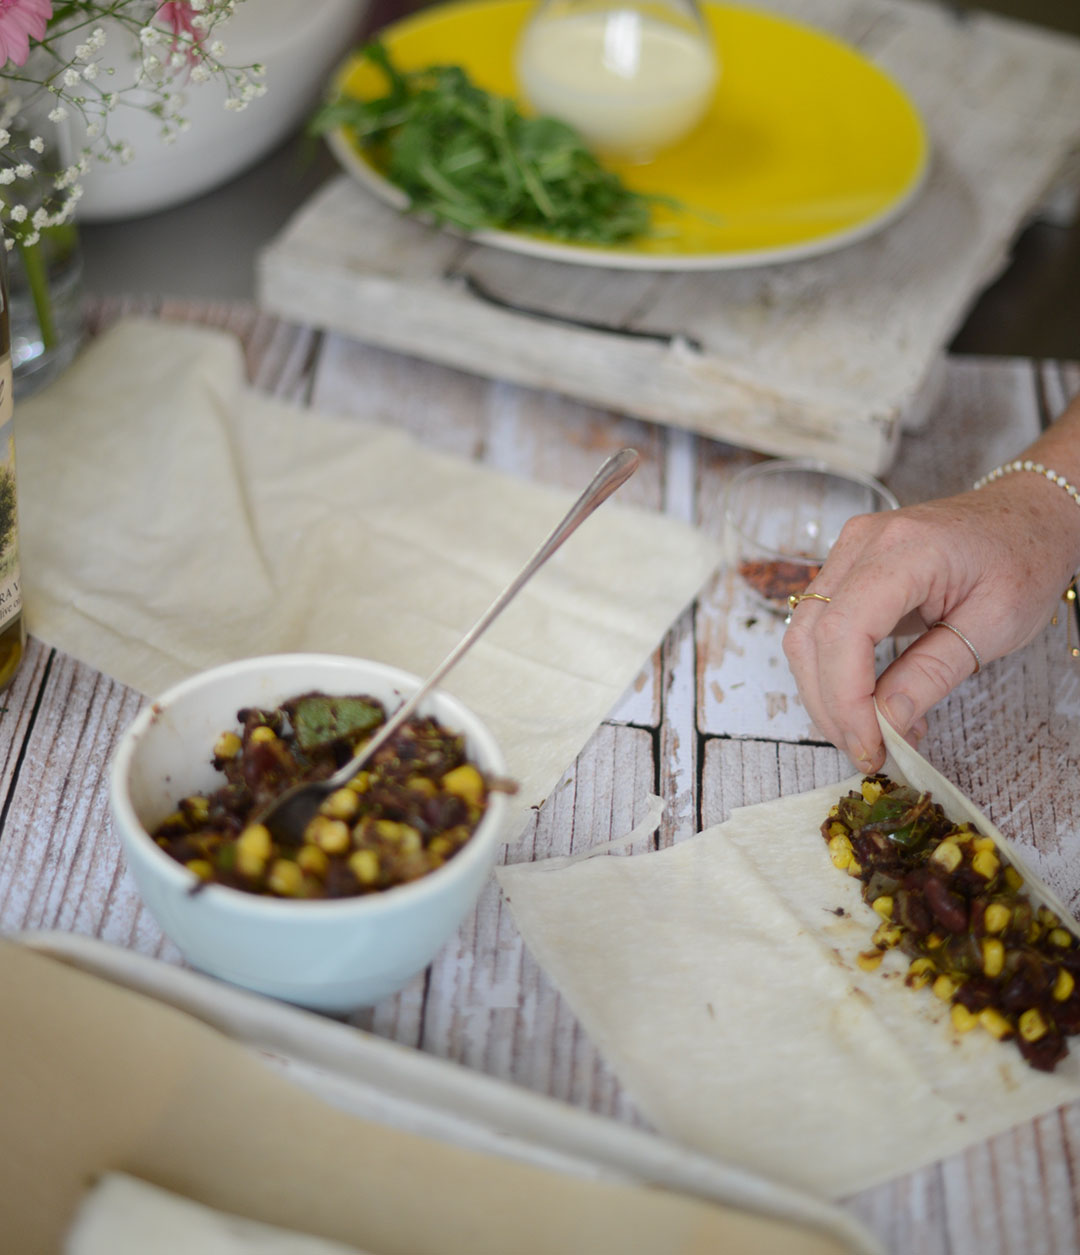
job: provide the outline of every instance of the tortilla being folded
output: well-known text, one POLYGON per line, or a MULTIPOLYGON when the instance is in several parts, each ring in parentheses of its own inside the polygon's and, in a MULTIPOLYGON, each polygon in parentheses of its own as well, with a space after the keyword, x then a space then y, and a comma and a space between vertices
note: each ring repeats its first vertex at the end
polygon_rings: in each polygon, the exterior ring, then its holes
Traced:
MULTIPOLYGON (((833 868, 819 828, 831 805, 862 779, 857 777, 804 794, 736 810, 728 821, 663 851, 629 857, 594 857, 564 865, 522 864, 499 869, 499 878, 525 940, 639 1106, 660 1131, 686 1144, 787 1183, 834 1197, 849 1195, 948 1155, 1080 1095, 1080 1051, 1074 1050, 1052 1074, 1034 1072, 1013 1046, 982 1032, 954 1033, 946 1003, 904 985, 908 959, 894 950, 873 973, 860 970, 855 961, 880 919, 861 897, 861 883, 833 868)), ((1027 880, 1027 891, 1076 926, 1062 904, 1033 878, 1003 837, 975 807, 883 723, 891 777, 932 793, 953 820, 969 820, 1000 844, 1027 880)))

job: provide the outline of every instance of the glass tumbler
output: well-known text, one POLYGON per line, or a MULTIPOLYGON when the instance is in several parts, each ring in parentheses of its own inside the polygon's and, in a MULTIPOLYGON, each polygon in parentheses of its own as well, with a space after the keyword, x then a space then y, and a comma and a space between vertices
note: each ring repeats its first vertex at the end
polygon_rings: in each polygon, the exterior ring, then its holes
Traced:
POLYGON ((788 596, 803 591, 816 576, 845 522, 853 516, 898 508, 896 496, 873 477, 854 471, 839 470, 817 460, 775 460, 758 463, 733 476, 726 489, 724 511, 728 560, 757 603, 782 616, 788 613, 788 596))
POLYGON ((522 32, 516 50, 515 65, 520 91, 536 113, 559 118, 577 130, 590 148, 600 155, 642 163, 685 136, 698 124, 711 102, 718 71, 712 40, 695 0, 541 0, 522 32))

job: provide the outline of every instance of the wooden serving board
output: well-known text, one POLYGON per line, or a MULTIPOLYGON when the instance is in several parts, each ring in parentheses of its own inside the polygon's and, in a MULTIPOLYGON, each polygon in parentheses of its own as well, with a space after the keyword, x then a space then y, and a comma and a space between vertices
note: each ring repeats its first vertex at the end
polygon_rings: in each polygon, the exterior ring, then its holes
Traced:
POLYGON ((1080 41, 986 15, 972 16, 914 0, 770 0, 768 7, 841 36, 899 81, 923 113, 934 153, 928 182, 911 207, 893 224, 859 243, 807 261, 710 272, 621 271, 536 259, 473 243, 401 216, 343 174, 319 191, 259 257, 258 302, 272 314, 472 372, 563 393, 593 405, 691 430, 767 453, 812 456, 878 473, 891 464, 901 426, 918 426, 937 396, 943 350, 979 292, 1001 271, 1016 233, 1047 195, 1080 140, 1080 41))

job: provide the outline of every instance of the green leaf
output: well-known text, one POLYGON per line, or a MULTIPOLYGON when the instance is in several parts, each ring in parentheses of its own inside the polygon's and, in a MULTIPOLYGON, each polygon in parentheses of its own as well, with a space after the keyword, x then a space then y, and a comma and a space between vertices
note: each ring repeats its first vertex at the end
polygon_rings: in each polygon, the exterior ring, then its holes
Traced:
POLYGON ((475 85, 460 66, 433 66, 407 73, 396 69, 385 46, 374 41, 360 51, 387 79, 387 94, 363 102, 343 95, 323 106, 309 125, 314 134, 342 127, 386 176, 408 194, 412 211, 466 230, 488 228, 517 230, 571 242, 610 245, 650 233, 652 205, 659 200, 630 191, 614 173, 603 168, 573 129, 552 117, 524 118, 511 100, 489 94, 475 85))
POLYGON ((319 693, 295 699, 287 708, 297 742, 305 753, 344 739, 351 740, 378 727, 384 720, 384 710, 378 702, 364 697, 330 697, 319 693))

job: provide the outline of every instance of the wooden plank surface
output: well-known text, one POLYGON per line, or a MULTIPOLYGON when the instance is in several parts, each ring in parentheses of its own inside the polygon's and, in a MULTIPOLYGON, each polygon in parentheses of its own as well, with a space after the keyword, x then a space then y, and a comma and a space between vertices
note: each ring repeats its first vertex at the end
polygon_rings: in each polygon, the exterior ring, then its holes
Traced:
MULTIPOLYGON (((733 808, 838 780, 850 770, 838 751, 814 741, 806 726, 769 715, 771 692, 787 693, 790 711, 798 708, 778 654, 779 628, 773 623, 732 625, 746 614, 721 576, 674 626, 635 684, 503 857, 512 862, 570 853, 627 833, 642 818, 649 793, 664 799, 665 819, 640 848, 675 842, 727 817, 733 808), (741 682, 754 697, 740 705, 715 696, 741 682)), ((686 433, 585 407, 553 393, 529 391, 280 322, 246 307, 113 302, 95 307, 93 323, 99 330, 125 311, 201 321, 233 331, 244 344, 251 381, 277 395, 402 426, 431 446, 563 486, 578 486, 603 453, 628 443, 640 448, 645 464, 627 494, 639 505, 682 518, 719 537, 723 482, 754 455, 686 433)), ((104 773, 117 737, 142 703, 140 695, 35 642, 0 714, 6 733, 0 755, 0 928, 57 928, 94 936, 176 963, 179 957, 141 906, 108 821, 104 773)), ((644 1121, 523 944, 493 882, 454 941, 410 987, 354 1019, 360 1027, 630 1124, 644 1121)), ((1066 656, 1063 633, 1050 630, 1020 654, 966 681, 933 716, 926 750, 936 765, 993 814, 1070 904, 1080 903, 1080 734, 1080 668, 1066 656)), ((949 1160, 850 1200, 850 1206, 894 1251, 980 1255, 1080 1252, 1074 1165, 1080 1156, 1080 1107, 1045 1116, 949 1160)), ((1077 366, 968 359, 951 362, 941 403, 923 430, 907 434, 890 484, 904 502, 960 487, 1016 450, 1080 388, 1077 366)))

